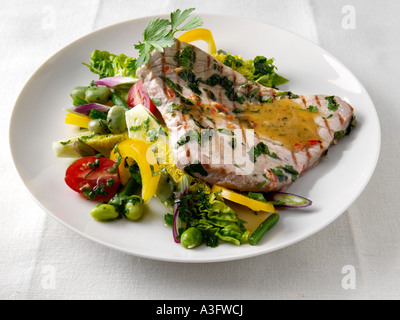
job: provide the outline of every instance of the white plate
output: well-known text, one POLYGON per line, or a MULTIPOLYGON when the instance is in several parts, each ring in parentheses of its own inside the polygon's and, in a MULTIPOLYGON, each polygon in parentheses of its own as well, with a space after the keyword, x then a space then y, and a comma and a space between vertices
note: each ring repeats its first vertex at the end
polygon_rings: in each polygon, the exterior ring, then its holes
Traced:
POLYGON ((55 158, 51 142, 76 134, 71 128, 64 124, 65 111, 61 109, 71 106, 69 90, 77 85, 86 85, 96 78, 81 62, 88 62, 91 52, 96 49, 136 56, 133 44, 139 41, 149 18, 128 21, 99 30, 72 43, 54 55, 37 70, 22 90, 14 108, 10 126, 10 146, 15 165, 22 180, 39 205, 55 219, 80 234, 101 244, 137 256, 166 261, 185 262, 211 262, 241 259, 268 253, 293 244, 314 234, 325 227, 342 214, 363 191, 374 171, 380 151, 380 125, 375 108, 367 92, 353 74, 334 57, 316 45, 296 35, 272 26, 231 17, 204 14, 204 27, 212 30, 218 48, 248 58, 262 55, 275 58, 279 73, 292 81, 279 88, 301 94, 317 94, 337 95, 346 99, 353 105, 359 124, 352 134, 330 149, 328 157, 294 184, 290 191, 313 199, 313 207, 299 210, 292 209, 281 211, 281 221, 262 240, 257 246, 222 244, 216 248, 202 246, 194 250, 188 250, 174 243, 170 229, 164 226, 163 219, 166 210, 155 199, 150 205, 141 223, 133 223, 125 220, 109 223, 100 223, 93 220, 89 213, 94 204, 80 198, 64 184, 64 174, 70 160, 55 158))

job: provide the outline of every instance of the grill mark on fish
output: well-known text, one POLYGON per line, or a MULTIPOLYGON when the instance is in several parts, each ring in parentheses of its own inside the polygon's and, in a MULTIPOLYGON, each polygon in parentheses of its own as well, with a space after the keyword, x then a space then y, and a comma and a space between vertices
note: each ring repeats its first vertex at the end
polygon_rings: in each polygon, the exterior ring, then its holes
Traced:
POLYGON ((211 57, 209 54, 207 57, 207 70, 211 68, 211 57))
POLYGON ((305 107, 307 108, 307 103, 305 97, 302 97, 302 101, 305 107))
POLYGON ((333 132, 332 134, 333 131, 330 127, 328 120, 325 118, 324 119, 325 125, 327 129, 328 129, 331 136, 334 136, 333 132))
POLYGON ((340 124, 343 125, 344 121, 344 120, 343 116, 339 113, 338 113, 340 124))
MULTIPOLYGON (((257 95, 260 97, 264 96, 262 94, 261 88, 259 85, 257 88, 257 95)), ((250 94, 251 90, 250 92, 247 93, 250 94)), ((250 87, 253 88, 253 86, 250 87)))
MULTIPOLYGON (((166 74, 165 69, 166 60, 165 55, 165 51, 161 53, 161 72, 163 77, 165 78, 166 74)), ((162 86, 164 94, 164 95, 168 95, 168 89, 166 84, 165 81, 162 81, 163 85, 162 86)))
POLYGON ((293 160, 293 161, 297 167, 298 163, 298 162, 294 152, 291 152, 293 160))
POLYGON ((321 107, 321 103, 318 95, 315 95, 315 99, 319 108, 321 107))
POLYGON ((312 156, 309 151, 307 147, 306 156, 307 154, 307 166, 309 162, 309 161, 312 157, 312 156))
MULTIPOLYGON (((232 81, 235 86, 236 86, 236 75, 237 74, 233 73, 233 77, 232 81)), ((232 101, 233 108, 232 111, 237 110, 237 106, 235 101, 232 101)))

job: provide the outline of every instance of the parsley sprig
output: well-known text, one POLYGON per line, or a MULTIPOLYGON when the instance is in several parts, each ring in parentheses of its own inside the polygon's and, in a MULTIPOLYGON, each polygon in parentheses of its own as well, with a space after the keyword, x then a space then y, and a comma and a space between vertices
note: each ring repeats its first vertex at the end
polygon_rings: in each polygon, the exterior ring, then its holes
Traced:
POLYGON ((187 31, 199 27, 203 24, 202 18, 198 16, 194 16, 185 23, 190 13, 194 11, 195 7, 182 11, 178 9, 170 14, 170 21, 167 19, 163 19, 159 18, 150 20, 145 29, 143 35, 143 42, 139 42, 139 44, 135 44, 135 49, 139 50, 139 57, 136 62, 136 68, 146 63, 149 61, 151 53, 154 49, 162 53, 165 47, 171 47, 174 43, 174 36, 176 32, 183 31, 187 31))

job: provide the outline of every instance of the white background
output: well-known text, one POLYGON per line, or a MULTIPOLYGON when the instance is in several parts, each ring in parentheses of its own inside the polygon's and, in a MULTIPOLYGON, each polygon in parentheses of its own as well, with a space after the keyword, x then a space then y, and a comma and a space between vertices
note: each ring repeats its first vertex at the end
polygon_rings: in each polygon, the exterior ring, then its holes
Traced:
POLYGON ((400 211, 398 207, 400 138, 398 127, 400 120, 400 109, 397 96, 400 85, 400 42, 398 34, 400 27, 400 2, 395 0, 376 1, 354 0, 323 1, 319 0, 224 0, 212 1, 154 0, 150 1, 122 0, 75 0, 61 1, 39 0, 2 1, 0 12, 0 74, 1 78, 0 157, 1 182, 0 187, 0 299, 400 299, 400 211), (19 179, 10 157, 8 137, 9 123, 13 106, 25 83, 36 69, 52 55, 69 43, 91 32, 118 22, 155 14, 166 14, 178 8, 196 7, 196 13, 214 13, 242 17, 274 25, 307 38, 327 50, 340 60, 357 76, 369 93, 376 107, 381 122, 382 136, 381 156, 374 174, 368 186, 358 199, 339 219, 317 234, 290 247, 268 254, 238 261, 207 264, 183 264, 155 261, 136 257, 106 248, 83 237, 66 228, 45 213, 33 200, 19 179), (354 12, 354 20, 348 20, 350 12, 354 12))

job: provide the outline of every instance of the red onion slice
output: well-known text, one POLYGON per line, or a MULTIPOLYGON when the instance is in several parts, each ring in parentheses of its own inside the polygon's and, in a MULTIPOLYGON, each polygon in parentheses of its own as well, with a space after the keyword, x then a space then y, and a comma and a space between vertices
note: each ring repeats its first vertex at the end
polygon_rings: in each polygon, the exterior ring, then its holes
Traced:
POLYGON ((94 84, 97 85, 105 86, 111 88, 113 88, 119 85, 126 84, 132 84, 136 83, 138 79, 137 78, 129 77, 107 77, 109 78, 105 78, 98 80, 94 81, 94 84))
MULTIPOLYGON (((179 184, 177 193, 174 206, 173 219, 173 224, 172 228, 174 241, 177 243, 181 243, 180 242, 179 234, 180 236, 179 230, 186 230, 187 226, 187 223, 183 221, 179 218, 179 209, 182 204, 181 199, 185 196, 189 194, 189 190, 190 178, 189 176, 185 175, 181 180, 179 184)), ((182 205, 186 205, 188 204, 184 204, 182 205)))
POLYGON ((102 104, 96 103, 92 103, 88 104, 79 106, 77 106, 71 111, 78 113, 89 116, 92 109, 95 109, 101 112, 106 113, 109 111, 110 107, 107 106, 102 104))

